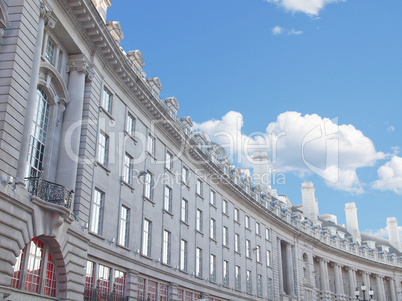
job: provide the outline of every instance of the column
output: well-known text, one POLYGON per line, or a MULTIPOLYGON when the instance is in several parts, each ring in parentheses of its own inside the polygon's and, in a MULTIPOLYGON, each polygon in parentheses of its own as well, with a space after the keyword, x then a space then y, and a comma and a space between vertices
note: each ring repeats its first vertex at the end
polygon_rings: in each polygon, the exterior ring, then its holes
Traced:
POLYGON ((41 55, 44 32, 44 28, 46 23, 48 14, 44 2, 40 0, 40 16, 39 20, 35 46, 30 80, 29 81, 29 85, 27 101, 25 113, 25 117, 20 148, 17 171, 16 180, 18 184, 24 185, 23 181, 26 176, 27 170, 27 161, 30 137, 31 135, 33 123, 32 122, 34 117, 37 94, 37 89, 41 59, 41 55))
POLYGON ((279 280, 279 292, 280 294, 284 294, 284 290, 283 275, 282 255, 281 245, 281 241, 279 238, 277 241, 278 259, 278 268, 279 280))
POLYGON ((126 286, 127 288, 127 296, 129 301, 132 301, 137 300, 138 288, 138 280, 139 272, 131 269, 127 272, 126 286))
POLYGON ((338 298, 342 296, 343 294, 343 286, 342 277, 341 266, 335 263, 334 265, 335 279, 335 283, 336 291, 335 291, 338 298))
POLYGON ((57 169, 56 182, 64 186, 70 190, 75 190, 76 177, 79 160, 79 149, 81 130, 83 105, 84 99, 85 79, 89 69, 89 65, 84 55, 71 55, 67 66, 69 73, 68 89, 70 100, 64 113, 62 128, 57 169))
POLYGON ((391 297, 391 301, 397 301, 396 292, 395 280, 394 278, 390 278, 390 285, 391 297))
POLYGON ((293 267, 292 252, 292 248, 290 244, 286 244, 286 262, 287 282, 289 290, 287 293, 292 296, 296 295, 295 294, 294 289, 294 276, 293 267))
POLYGON ((178 289, 179 285, 175 283, 170 283, 170 287, 169 292, 170 292, 169 296, 169 300, 170 300, 174 301, 179 300, 178 291, 178 289))
POLYGON ((384 295, 383 292, 384 291, 383 284, 383 280, 381 276, 380 275, 376 275, 376 284, 377 292, 375 292, 375 295, 377 295, 378 301, 385 301, 384 295))
POLYGON ((329 282, 327 265, 327 261, 323 260, 325 259, 320 258, 320 263, 319 261, 320 269, 320 279, 322 296, 323 296, 325 300, 325 297, 329 291, 329 282))
POLYGON ((349 295, 350 297, 354 297, 354 293, 356 288, 356 279, 355 274, 356 270, 352 268, 349 268, 348 270, 348 274, 350 286, 350 290, 349 295))

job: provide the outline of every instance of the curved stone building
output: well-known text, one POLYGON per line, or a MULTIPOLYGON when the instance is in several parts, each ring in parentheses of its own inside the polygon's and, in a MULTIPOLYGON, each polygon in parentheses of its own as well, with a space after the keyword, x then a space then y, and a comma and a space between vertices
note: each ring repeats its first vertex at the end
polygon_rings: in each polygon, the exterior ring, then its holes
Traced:
POLYGON ((262 152, 254 153, 254 171, 234 168, 221 147, 208 141, 203 133, 193 133, 191 117, 177 118, 179 106, 176 98, 160 99, 162 86, 158 77, 148 78, 143 70, 144 60, 139 50, 125 52, 119 44, 124 35, 118 21, 106 21, 107 8, 112 4, 108 0, 0 0, 0 300, 221 300, 356 300, 355 290, 366 284, 366 299, 371 289, 375 301, 401 300, 402 274, 401 248, 395 218, 388 218, 389 241, 366 235, 359 232, 356 206, 352 203, 346 204, 347 226, 338 225, 334 215, 319 215, 313 183, 303 183, 301 189, 302 205, 295 206, 268 185, 268 156, 262 152))

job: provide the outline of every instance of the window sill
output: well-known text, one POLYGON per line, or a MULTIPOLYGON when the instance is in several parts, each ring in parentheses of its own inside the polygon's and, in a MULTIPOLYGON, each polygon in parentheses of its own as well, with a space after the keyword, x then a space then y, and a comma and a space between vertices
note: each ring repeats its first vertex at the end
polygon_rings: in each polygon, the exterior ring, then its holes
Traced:
POLYGON ((190 225, 186 222, 182 220, 181 219, 180 223, 186 226, 187 226, 188 229, 190 225))
POLYGON ((100 106, 99 109, 100 107, 100 111, 105 113, 111 120, 112 121, 114 122, 115 120, 111 114, 111 113, 107 111, 104 107, 100 106))
POLYGON ((217 209, 216 204, 210 203, 209 204, 211 208, 212 206, 215 210, 216 212, 217 209))
POLYGON ((127 247, 118 243, 116 243, 116 246, 129 252, 131 252, 131 250, 127 247))
POLYGON ((155 162, 156 160, 156 159, 155 155, 151 153, 148 151, 146 151, 146 155, 153 159, 155 162))
POLYGON ((239 255, 240 257, 241 255, 241 253, 237 251, 235 251, 235 254, 239 255))
POLYGON ((173 171, 171 171, 173 170, 166 167, 164 167, 165 171, 167 172, 174 177, 175 177, 175 175, 173 171))
POLYGON ((145 196, 143 197, 144 201, 148 201, 149 202, 154 206, 155 206, 155 202, 147 197, 145 196))
POLYGON ((257 233, 255 234, 260 238, 261 238, 261 234, 257 233))
POLYGON ((226 218, 230 218, 229 217, 228 213, 222 212, 222 216, 223 214, 226 218))
POLYGON ((204 200, 204 197, 200 194, 196 192, 196 196, 203 200, 204 200))
POLYGON ((196 230, 196 233, 201 234, 199 235, 204 236, 204 233, 198 230, 196 230))
POLYGON ((226 245, 222 244, 224 245, 222 245, 225 249, 230 250, 230 247, 226 245))
POLYGON ((95 161, 95 166, 99 166, 105 170, 107 175, 109 176, 111 172, 110 169, 100 162, 99 161, 95 161))
POLYGON ((174 214, 173 213, 165 209, 163 209, 163 213, 166 214, 170 215, 173 220, 174 214))
POLYGON ((134 134, 135 133, 131 134, 125 130, 124 133, 124 134, 130 138, 132 141, 133 139, 134 144, 136 145, 137 143, 137 139, 135 138, 134 134))
POLYGON ((101 236, 101 235, 96 233, 89 230, 88 232, 89 234, 105 241, 105 238, 101 236))
POLYGON ((190 188, 188 184, 189 183, 187 183, 183 181, 181 181, 182 184, 186 187, 187 187, 188 190, 190 190, 190 188))
POLYGON ((240 225, 240 222, 238 220, 234 220, 235 223, 239 225, 240 225))
POLYGON ((161 265, 167 267, 171 268, 174 267, 170 264, 161 262, 161 265))
POLYGON ((131 189, 132 194, 133 193, 135 189, 132 185, 123 179, 121 179, 121 183, 122 187, 124 185, 128 187, 130 189, 131 189))
POLYGON ((217 242, 214 238, 210 238, 210 241, 215 243, 216 245, 217 243, 217 242))

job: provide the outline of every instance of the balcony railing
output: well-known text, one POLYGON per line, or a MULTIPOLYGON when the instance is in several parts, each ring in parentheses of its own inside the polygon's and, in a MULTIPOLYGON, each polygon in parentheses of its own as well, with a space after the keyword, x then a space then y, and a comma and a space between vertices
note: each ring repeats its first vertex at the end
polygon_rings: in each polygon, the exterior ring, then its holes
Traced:
POLYGON ((61 185, 44 180, 42 176, 38 177, 30 177, 25 179, 27 182, 27 190, 34 196, 36 196, 46 202, 58 205, 63 206, 68 209, 70 209, 72 203, 73 191, 68 189, 61 185))
POLYGON ((99 286, 98 284, 95 289, 89 288, 90 287, 85 287, 84 296, 84 301, 125 301, 129 298, 116 293, 115 288, 111 293, 104 291, 102 291, 99 286))

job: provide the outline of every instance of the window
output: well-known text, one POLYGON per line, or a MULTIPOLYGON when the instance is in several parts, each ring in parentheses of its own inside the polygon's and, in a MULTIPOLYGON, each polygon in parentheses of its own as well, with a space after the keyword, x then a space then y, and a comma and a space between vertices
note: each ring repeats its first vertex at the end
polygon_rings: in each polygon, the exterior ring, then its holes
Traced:
POLYGON ((171 255, 171 234, 169 231, 165 230, 164 229, 163 236, 163 252, 162 263, 169 265, 170 265, 171 255))
POLYGON ((172 212, 172 189, 168 186, 166 184, 165 188, 164 203, 164 210, 169 211, 167 212, 172 212))
POLYGON ((210 281, 212 282, 216 282, 216 256, 212 254, 210 256, 210 281))
POLYGON ((148 134, 147 143, 147 151, 150 155, 154 156, 155 154, 155 138, 150 134, 148 134))
POLYGON ((119 244, 125 247, 128 247, 129 227, 129 221, 130 211, 127 207, 123 206, 121 208, 120 224, 119 239, 119 241, 118 239, 119 244))
POLYGON ((145 181, 144 183, 145 187, 144 192, 144 196, 150 200, 152 200, 153 194, 152 183, 153 185, 153 177, 151 173, 149 172, 147 172, 145 176, 145 181))
POLYGON ((143 230, 142 250, 142 255, 150 257, 151 255, 151 238, 152 222, 146 219, 144 219, 143 230))
POLYGON ((270 250, 267 250, 266 252, 266 256, 267 266, 271 266, 271 257, 270 250))
POLYGON ((237 266, 236 264, 235 271, 235 289, 239 291, 241 290, 241 270, 240 266, 237 266))
POLYGON ((125 280, 126 276, 125 273, 116 269, 114 272, 114 286, 115 294, 118 296, 124 296, 125 294, 125 280))
POLYGON ((274 298, 273 286, 273 282, 272 278, 268 278, 267 289, 268 287, 268 298, 269 300, 273 300, 274 298))
POLYGON ((160 301, 168 301, 168 295, 169 297, 168 290, 168 285, 164 284, 159 284, 160 289, 159 290, 160 297, 160 301))
POLYGON ((250 270, 247 270, 246 274, 246 278, 247 292, 248 294, 252 294, 252 275, 250 270))
POLYGON ((216 206, 216 195, 215 191, 211 190, 210 193, 210 204, 214 206, 216 206))
POLYGON ((203 182, 199 179, 197 179, 196 193, 200 196, 203 196, 203 182))
POLYGON ((238 208, 235 208, 234 211, 234 219, 236 222, 240 222, 240 212, 238 208))
POLYGON ((108 150, 109 138, 105 133, 101 132, 100 132, 99 136, 98 147, 98 162, 105 166, 107 166, 108 162, 108 150))
POLYGON ((202 277, 202 249, 197 247, 196 252, 196 276, 198 277, 202 277))
POLYGON ((181 241, 180 256, 180 270, 185 271, 187 271, 187 241, 186 241, 182 239, 181 241))
POLYGON ((45 58, 50 64, 54 65, 55 61, 56 47, 55 43, 51 40, 53 39, 48 38, 47 41, 45 52, 45 58))
POLYGON ((27 177, 39 177, 43 165, 45 148, 46 138, 49 120, 49 111, 50 107, 47 96, 44 91, 38 87, 37 92, 34 115, 32 122, 33 123, 32 128, 29 144, 27 168, 27 177))
POLYGON ((224 259, 223 266, 223 285, 227 287, 229 286, 229 262, 225 260, 224 259))
POLYGON ((132 177, 133 159, 129 154, 125 153, 124 164, 124 174, 123 178, 126 183, 131 184, 132 184, 132 177))
POLYGON ((222 205, 222 210, 224 214, 228 215, 228 201, 224 199, 222 205))
POLYGON ((165 164, 165 168, 169 170, 172 170, 173 166, 173 156, 168 150, 166 153, 165 164))
POLYGON ((87 261, 86 265, 85 274, 86 272, 85 280, 85 284, 84 299, 85 301, 90 300, 90 299, 92 295, 92 290, 94 289, 95 273, 94 262, 90 261, 87 261))
POLYGON ((256 234, 258 235, 262 234, 260 232, 260 223, 256 222, 255 226, 256 224, 256 234))
POLYGON ((229 243, 229 237, 228 228, 225 226, 223 226, 223 232, 222 230, 223 236, 223 245, 227 247, 228 247, 229 243))
POLYGON ((111 272, 110 268, 99 264, 98 269, 98 280, 97 285, 99 285, 99 290, 103 292, 109 293, 110 289, 110 280, 111 272))
POLYGON ((197 209, 196 224, 196 230, 200 232, 204 231, 203 230, 203 212, 199 209, 197 209))
POLYGON ((128 113, 127 118, 126 127, 126 131, 129 135, 134 136, 135 126, 135 118, 132 114, 128 113))
POLYGON ((216 240, 216 223, 215 219, 211 218, 210 223, 210 237, 211 239, 216 240))
POLYGON ((182 183, 186 185, 188 185, 188 169, 185 167, 183 167, 182 170, 182 183))
POLYGON ((240 235, 236 233, 235 236, 235 251, 239 253, 240 251, 240 235))
POLYGON ((265 232, 266 240, 270 240, 270 231, 267 227, 265 230, 267 230, 265 232))
POLYGON ((39 239, 34 238, 28 243, 17 258, 13 273, 11 276, 11 287, 31 292, 45 295, 53 297, 56 297, 56 288, 57 284, 56 277, 56 268, 48 246, 39 239))
POLYGON ((188 202, 187 200, 183 198, 182 201, 181 216, 181 220, 186 223, 188 223, 188 202))
POLYGON ((111 112, 111 106, 112 96, 110 92, 105 88, 104 87, 102 101, 102 106, 105 111, 110 114, 111 112))
POLYGON ((262 297, 263 293, 263 289, 262 285, 263 287, 262 280, 262 275, 258 274, 257 279, 257 295, 258 297, 262 297))
POLYGON ((256 248, 256 258, 257 262, 261 262, 261 249, 259 245, 257 245, 256 248))
POLYGON ((245 227, 248 229, 250 229, 250 217, 246 215, 245 218, 245 227))
POLYGON ((94 194, 94 199, 93 201, 92 212, 90 230, 92 232, 101 235, 102 233, 103 212, 104 202, 104 193, 97 189, 95 189, 94 194))
POLYGON ((246 242, 246 255, 249 259, 251 256, 251 244, 250 240, 247 239, 246 242))

